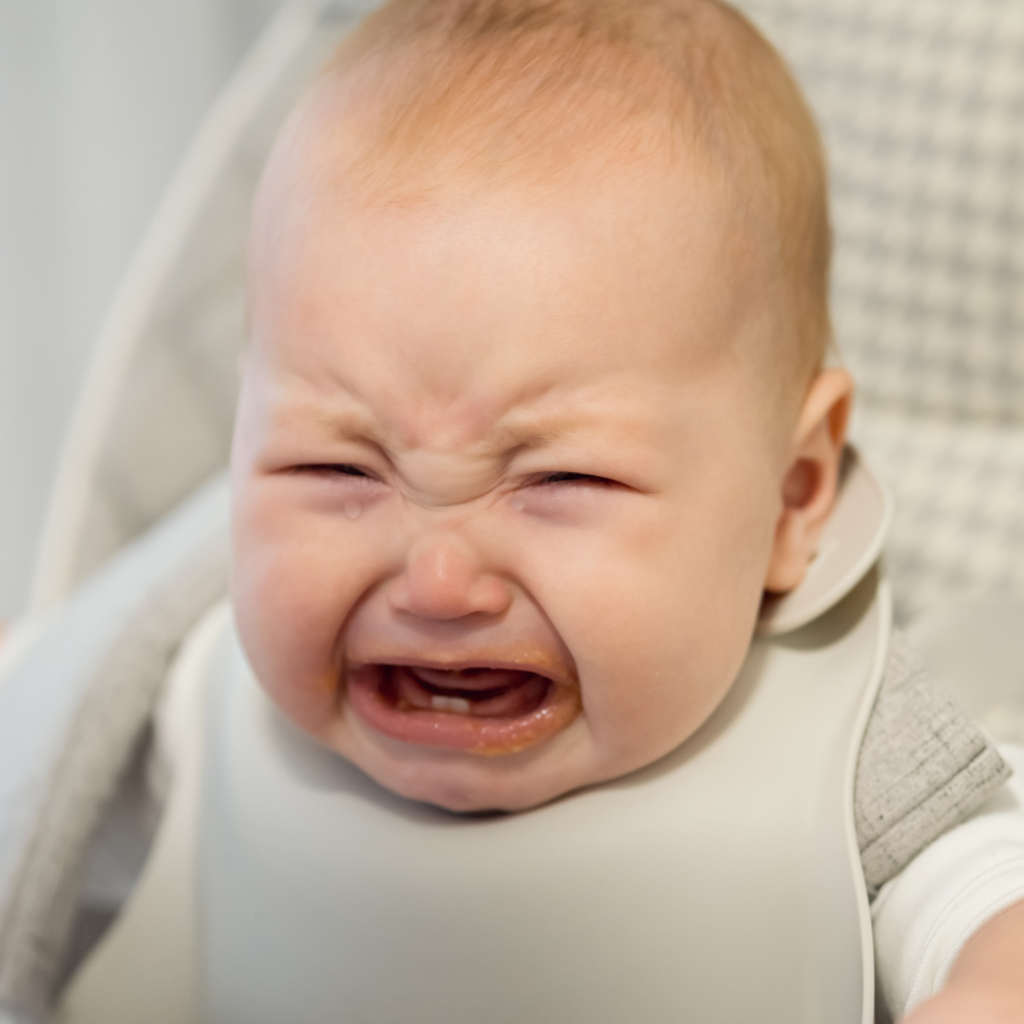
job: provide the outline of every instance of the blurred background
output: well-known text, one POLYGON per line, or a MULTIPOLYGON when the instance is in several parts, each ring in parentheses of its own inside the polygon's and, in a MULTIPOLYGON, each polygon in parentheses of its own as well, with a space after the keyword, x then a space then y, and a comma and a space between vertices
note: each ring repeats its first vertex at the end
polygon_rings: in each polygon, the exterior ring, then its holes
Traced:
POLYGON ((58 453, 82 377, 110 300, 161 194, 210 103, 278 4, 271 0, 0 0, 0 621, 14 617, 27 606, 33 557, 58 453))

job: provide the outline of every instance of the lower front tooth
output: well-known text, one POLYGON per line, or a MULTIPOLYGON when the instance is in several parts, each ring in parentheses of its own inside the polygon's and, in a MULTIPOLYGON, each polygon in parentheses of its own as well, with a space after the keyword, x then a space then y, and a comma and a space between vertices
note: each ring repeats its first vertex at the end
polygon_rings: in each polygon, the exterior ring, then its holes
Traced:
POLYGON ((462 698, 439 695, 433 695, 431 698, 431 705, 433 710, 442 711, 447 711, 464 714, 468 713, 470 709, 470 702, 462 698))

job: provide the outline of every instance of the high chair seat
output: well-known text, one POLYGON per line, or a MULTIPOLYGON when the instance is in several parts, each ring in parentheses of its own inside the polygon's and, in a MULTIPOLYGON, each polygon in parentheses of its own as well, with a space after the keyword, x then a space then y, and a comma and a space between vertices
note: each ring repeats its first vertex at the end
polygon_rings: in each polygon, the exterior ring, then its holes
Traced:
MULTIPOLYGON (((895 492, 897 512, 886 554, 900 620, 963 598, 1024 598, 1024 301, 1024 199, 1019 184, 1024 155, 1024 7, 1000 0, 740 0, 791 61, 823 128, 832 170, 836 252, 834 316, 838 346, 860 387, 855 435, 895 492)), ((33 628, 45 631, 97 596, 95 620, 130 606, 130 589, 114 556, 167 517, 226 465, 236 382, 235 365, 244 337, 243 253, 249 203, 271 138, 304 82, 370 0, 288 0, 213 110, 169 191, 111 309, 70 431, 46 525, 35 587, 33 628)), ((0 750, 19 768, 0 773, 0 794, 42 786, 69 728, 102 705, 80 705, 79 674, 51 651, 56 667, 24 721, 41 723, 29 732, 0 721, 0 750)), ((224 591, 224 564, 213 559, 197 572, 193 596, 176 614, 197 617, 224 591)), ((0 890, 12 880, 4 840, 25 829, 27 818, 14 815, 0 829, 0 890)), ((100 758, 84 786, 113 788, 124 765, 100 758)), ((1014 612, 1006 612, 1007 634, 984 644, 1003 659, 1016 658, 1014 612)), ((1024 700, 1010 682, 998 695, 1004 725, 1024 700)), ((922 642, 939 664, 950 655, 922 626, 922 642)), ((145 702, 129 710, 124 725, 145 723, 152 706, 145 702)), ((88 831, 98 824, 68 815, 66 827, 88 831)), ((937 632, 958 637, 957 611, 937 632)), ((214 500, 211 522, 225 513, 222 487, 214 500)), ((75 893, 65 899, 69 920, 75 911, 75 893)))
POLYGON ((896 494, 896 511, 886 552, 887 566, 897 586, 897 619, 905 624, 948 604, 966 605, 992 600, 1010 605, 1024 597, 1024 427, 1013 422, 951 421, 929 416, 912 416, 870 409, 855 416, 853 432, 860 447, 869 454, 873 466, 896 494))
POLYGON ((822 128, 829 162, 835 235, 833 314, 838 350, 858 384, 855 438, 896 497, 896 517, 887 549, 899 620, 906 621, 938 601, 1024 594, 1024 398, 1024 195, 1019 187, 1024 158, 1024 8, 1001 0, 899 0, 741 0, 739 6, 753 16, 792 63, 822 128))
POLYGON ((935 606, 915 619, 908 631, 908 638, 928 660, 940 682, 953 694, 967 713, 994 737, 1024 746, 1024 701, 1021 696, 1024 685, 1024 599, 992 597, 984 600, 964 600, 935 606))

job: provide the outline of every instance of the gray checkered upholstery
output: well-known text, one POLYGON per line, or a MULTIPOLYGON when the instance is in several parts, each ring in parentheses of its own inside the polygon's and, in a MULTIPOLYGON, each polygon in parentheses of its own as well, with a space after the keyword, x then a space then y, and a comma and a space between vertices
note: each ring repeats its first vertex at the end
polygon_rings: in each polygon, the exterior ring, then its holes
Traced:
POLYGON ((790 60, 820 121, 829 153, 836 241, 833 310, 839 350, 858 381, 860 408, 854 434, 896 497, 897 511, 887 557, 902 617, 942 600, 1024 591, 1024 4, 1010 0, 741 0, 741 5, 790 60))
POLYGON ((1024 422, 1024 102, 1024 5, 1013 0, 745 0, 740 5, 757 19, 792 62, 820 119, 829 153, 836 241, 834 312, 840 346, 858 380, 866 407, 948 418, 1024 422))
MULTIPOLYGON (((818 115, 830 154, 836 234, 834 316, 839 347, 860 385, 857 437, 898 501, 888 558, 902 615, 950 597, 1024 590, 1024 368, 1024 4, 1019 0, 739 0, 790 60, 818 115)), ((231 368, 243 331, 241 253, 246 207, 271 130, 297 83, 292 67, 274 98, 241 137, 228 171, 207 196, 140 336, 102 447, 73 574, 77 577, 148 525, 226 458, 233 384, 231 368)), ((299 63, 308 69, 340 27, 328 8, 299 63)))
POLYGON ((948 600, 971 600, 993 595, 1024 596, 1024 431, 1019 424, 944 420, 868 410, 858 414, 854 434, 898 499, 886 556, 901 619, 906 620, 926 608, 948 600))

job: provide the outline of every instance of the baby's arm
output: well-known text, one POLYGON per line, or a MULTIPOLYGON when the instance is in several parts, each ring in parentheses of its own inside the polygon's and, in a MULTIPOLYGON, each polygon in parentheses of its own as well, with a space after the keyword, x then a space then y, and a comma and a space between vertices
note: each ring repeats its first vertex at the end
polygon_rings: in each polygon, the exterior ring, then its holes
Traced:
POLYGON ((872 906, 878 983, 893 1017, 908 1024, 967 1024, 1011 1021, 1024 1024, 1024 747, 1003 744, 999 749, 1015 773, 971 818, 940 837, 883 886, 872 906))
POLYGON ((904 1018, 904 1024, 1024 1024, 1024 900, 1010 907, 983 926, 967 943, 951 969, 946 986, 936 995, 919 1005, 904 1018))

